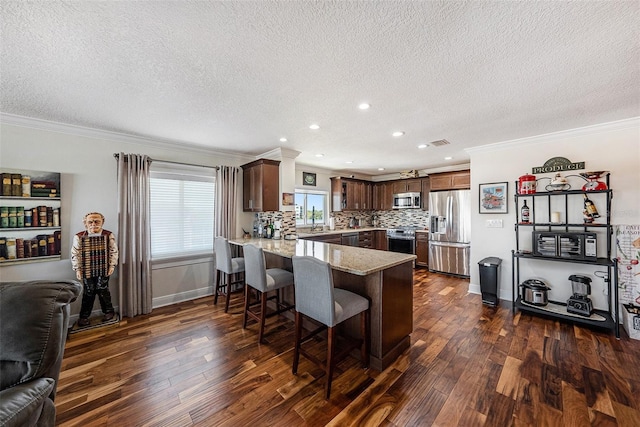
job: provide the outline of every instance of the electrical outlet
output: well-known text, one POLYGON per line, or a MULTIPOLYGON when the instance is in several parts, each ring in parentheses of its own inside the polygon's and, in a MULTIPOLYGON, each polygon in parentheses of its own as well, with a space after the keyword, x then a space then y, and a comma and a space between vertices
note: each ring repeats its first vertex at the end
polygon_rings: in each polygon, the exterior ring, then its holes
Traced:
POLYGON ((503 221, 500 219, 494 219, 492 220, 486 220, 486 227, 489 228, 503 228, 503 221))

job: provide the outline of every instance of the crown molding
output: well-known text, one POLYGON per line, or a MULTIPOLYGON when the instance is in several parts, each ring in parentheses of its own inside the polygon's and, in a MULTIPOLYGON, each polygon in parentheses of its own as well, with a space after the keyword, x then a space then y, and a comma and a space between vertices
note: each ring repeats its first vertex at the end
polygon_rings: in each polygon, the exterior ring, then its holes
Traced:
POLYGON ((265 158, 275 160, 277 160, 285 158, 294 159, 299 156, 300 152, 295 150, 282 147, 276 147, 276 148, 256 156, 256 158, 265 158))
POLYGON ((566 139, 579 137, 602 133, 634 128, 640 129, 640 117, 633 117, 627 119, 561 131, 534 136, 494 143, 476 147, 472 147, 465 149, 466 152, 471 153, 496 151, 516 147, 521 148, 523 144, 538 144, 551 142, 555 142, 559 139, 566 139))
POLYGON ((148 146, 167 149, 178 149, 200 154, 215 155, 219 155, 243 161, 250 159, 252 156, 231 152, 216 150, 191 143, 177 140, 144 137, 80 126, 27 117, 5 113, 0 113, 0 124, 16 126, 77 136, 95 139, 104 140, 148 146))

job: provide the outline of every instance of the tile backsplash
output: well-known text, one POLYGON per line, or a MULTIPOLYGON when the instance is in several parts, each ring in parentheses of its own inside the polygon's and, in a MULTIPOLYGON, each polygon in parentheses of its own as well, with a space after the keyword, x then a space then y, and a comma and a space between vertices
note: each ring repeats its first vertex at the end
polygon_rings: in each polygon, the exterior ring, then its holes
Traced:
MULTIPOLYGON (((402 210, 366 211, 334 212, 330 212, 329 216, 335 218, 335 225, 336 229, 341 229, 348 228, 350 219, 354 217, 361 222, 363 227, 370 227, 374 226, 374 219, 377 219, 378 227, 383 228, 393 228, 401 226, 417 226, 421 228, 428 228, 429 222, 429 212, 419 209, 406 209, 402 210)), ((296 232, 295 216, 293 212, 270 211, 256 214, 263 223, 277 220, 281 221, 282 227, 281 232, 283 236, 292 233, 296 232)), ((327 219, 327 227, 330 221, 327 219)))

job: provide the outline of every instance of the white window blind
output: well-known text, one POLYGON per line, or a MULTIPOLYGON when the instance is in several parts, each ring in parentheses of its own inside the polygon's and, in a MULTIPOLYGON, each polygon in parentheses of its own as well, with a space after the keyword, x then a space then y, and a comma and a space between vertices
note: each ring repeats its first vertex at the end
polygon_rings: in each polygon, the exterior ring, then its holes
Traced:
POLYGON ((154 171, 152 164, 150 183, 150 222, 152 259, 157 259, 213 252, 213 247, 215 216, 215 183, 214 170, 202 168, 192 170, 181 166, 177 168, 164 166, 154 171))

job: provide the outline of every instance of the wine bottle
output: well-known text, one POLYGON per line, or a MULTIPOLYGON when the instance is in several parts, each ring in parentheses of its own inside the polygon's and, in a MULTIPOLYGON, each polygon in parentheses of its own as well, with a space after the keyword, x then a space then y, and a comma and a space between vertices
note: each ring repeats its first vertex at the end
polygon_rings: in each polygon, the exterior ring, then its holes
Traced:
POLYGON ((600 215, 594 203, 590 200, 586 194, 584 194, 584 205, 585 209, 591 218, 596 218, 600 217, 600 215))
POLYGON ((528 206, 526 200, 524 200, 524 203, 521 209, 521 219, 522 223, 529 223, 530 221, 530 210, 528 206))

